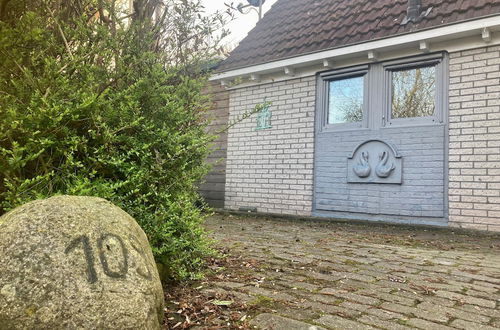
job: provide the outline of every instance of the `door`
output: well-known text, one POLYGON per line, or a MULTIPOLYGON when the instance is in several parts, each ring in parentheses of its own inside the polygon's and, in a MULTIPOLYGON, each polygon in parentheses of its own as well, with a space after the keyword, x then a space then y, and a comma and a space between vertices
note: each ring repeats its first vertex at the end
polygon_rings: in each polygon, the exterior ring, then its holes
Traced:
POLYGON ((445 224, 447 216, 447 195, 446 191, 447 165, 447 76, 446 53, 373 64, 325 72, 318 75, 317 112, 315 148, 315 180, 314 211, 315 215, 381 220, 394 220, 436 224, 445 224))

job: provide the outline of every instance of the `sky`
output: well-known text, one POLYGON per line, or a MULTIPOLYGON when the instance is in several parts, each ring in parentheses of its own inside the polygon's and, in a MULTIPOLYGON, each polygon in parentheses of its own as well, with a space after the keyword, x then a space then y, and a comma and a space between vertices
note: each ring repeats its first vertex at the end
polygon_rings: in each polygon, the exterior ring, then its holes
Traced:
MULTIPOLYGON (((231 31, 231 35, 226 39, 226 43, 234 47, 240 42, 255 25, 258 20, 258 13, 252 10, 247 15, 237 12, 234 20, 225 27, 231 31)), ((207 13, 212 13, 216 11, 225 11, 227 7, 223 3, 233 3, 234 8, 240 3, 248 4, 247 0, 201 0, 202 4, 205 6, 207 13)), ((267 12, 277 0, 265 0, 263 7, 263 13, 267 12)))

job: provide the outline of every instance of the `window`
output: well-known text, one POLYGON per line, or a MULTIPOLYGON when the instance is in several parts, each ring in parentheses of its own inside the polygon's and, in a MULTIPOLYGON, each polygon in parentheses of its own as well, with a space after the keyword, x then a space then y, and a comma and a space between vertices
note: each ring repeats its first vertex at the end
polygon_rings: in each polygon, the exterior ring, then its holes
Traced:
POLYGON ((318 76, 318 104, 319 118, 322 130, 336 130, 388 127, 396 125, 431 125, 443 122, 446 105, 446 66, 442 63, 447 59, 445 54, 434 54, 406 59, 384 62, 321 73, 318 76))
POLYGON ((399 70, 392 71, 392 99, 391 118, 397 118, 425 117, 434 115, 435 109, 436 87, 436 71, 434 66, 399 70))
POLYGON ((384 69, 386 73, 386 86, 389 92, 383 94, 389 98, 389 108, 387 112, 388 125, 427 124, 425 123, 442 122, 442 112, 443 106, 442 102, 444 93, 444 83, 442 57, 434 59, 426 59, 419 61, 396 63, 389 63, 384 65, 384 69))
POLYGON ((321 121, 324 127, 328 127, 332 129, 354 129, 363 127, 366 121, 367 95, 367 80, 368 66, 361 66, 359 67, 320 74, 320 87, 318 91, 321 95, 321 102, 319 102, 324 110, 321 121))
POLYGON ((364 76, 352 77, 329 81, 329 93, 328 116, 328 124, 361 122, 363 118, 364 88, 364 76))

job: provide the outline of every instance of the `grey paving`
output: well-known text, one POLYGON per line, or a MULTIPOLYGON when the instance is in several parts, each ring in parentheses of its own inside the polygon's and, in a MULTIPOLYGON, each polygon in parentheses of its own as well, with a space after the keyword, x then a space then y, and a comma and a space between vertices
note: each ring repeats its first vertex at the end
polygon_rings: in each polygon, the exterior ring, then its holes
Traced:
POLYGON ((267 310, 255 316, 251 325, 263 329, 384 329, 500 329, 500 236, 456 232, 444 230, 346 223, 323 223, 222 215, 216 215, 209 219, 206 226, 228 253, 250 262, 252 266, 236 268, 236 274, 220 276, 221 280, 212 283, 214 287, 231 292, 248 304, 263 305, 267 310))

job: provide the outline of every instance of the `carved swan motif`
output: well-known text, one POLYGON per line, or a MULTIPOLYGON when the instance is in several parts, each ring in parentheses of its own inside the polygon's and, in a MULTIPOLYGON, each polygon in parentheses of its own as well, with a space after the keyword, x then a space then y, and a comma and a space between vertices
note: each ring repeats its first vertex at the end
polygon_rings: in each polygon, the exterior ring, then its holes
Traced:
POLYGON ((368 152, 362 152, 361 156, 357 165, 353 166, 353 170, 356 175, 361 178, 364 178, 369 176, 371 172, 371 168, 368 162, 369 155, 368 152))
POLYGON ((395 168, 395 166, 392 162, 390 166, 387 165, 389 154, 385 151, 379 155, 380 163, 376 166, 375 171, 377 175, 381 178, 386 178, 390 176, 392 172, 395 168))

